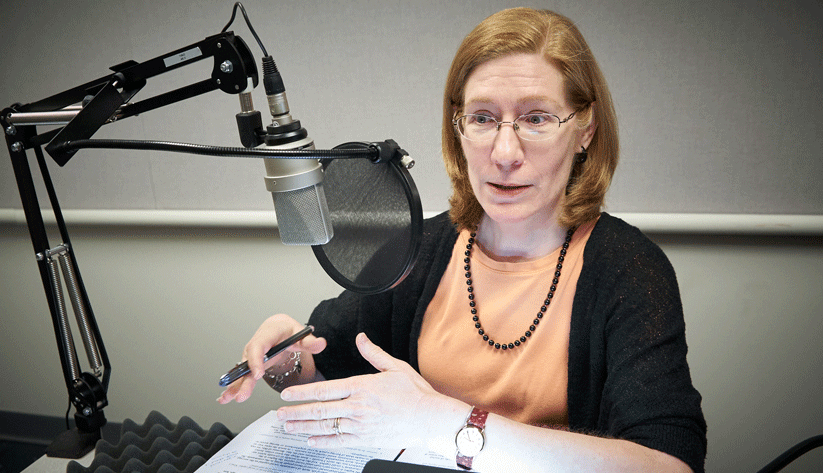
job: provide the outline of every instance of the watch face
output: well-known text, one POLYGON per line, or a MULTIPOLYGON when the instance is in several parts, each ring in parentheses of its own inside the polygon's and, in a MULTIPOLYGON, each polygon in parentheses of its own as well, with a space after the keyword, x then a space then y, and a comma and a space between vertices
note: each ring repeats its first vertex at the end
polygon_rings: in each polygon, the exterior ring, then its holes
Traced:
POLYGON ((456 444, 459 454, 466 457, 474 457, 482 450, 485 440, 483 432, 477 427, 472 425, 469 425, 462 428, 458 433, 456 439, 456 444))

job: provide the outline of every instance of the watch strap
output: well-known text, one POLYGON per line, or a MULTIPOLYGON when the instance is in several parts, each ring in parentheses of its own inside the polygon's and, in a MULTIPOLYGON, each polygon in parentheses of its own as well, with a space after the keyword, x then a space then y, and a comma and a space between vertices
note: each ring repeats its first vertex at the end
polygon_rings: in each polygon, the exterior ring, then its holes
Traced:
MULTIPOLYGON (((489 413, 488 412, 473 406, 472 410, 467 419, 463 428, 470 426, 474 426, 478 428, 483 432, 485 428, 485 424, 489 413)), ((462 456, 458 449, 456 457, 456 462, 459 467, 466 470, 471 470, 474 457, 462 456)))

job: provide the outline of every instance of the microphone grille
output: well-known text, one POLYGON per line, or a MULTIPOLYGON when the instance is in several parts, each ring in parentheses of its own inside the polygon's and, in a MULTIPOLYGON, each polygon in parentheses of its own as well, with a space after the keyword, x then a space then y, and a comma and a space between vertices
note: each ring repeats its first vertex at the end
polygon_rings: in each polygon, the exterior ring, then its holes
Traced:
POLYGON ((319 245, 328 243, 333 236, 328 207, 322 183, 286 192, 272 192, 275 210, 281 242, 287 245, 319 245))

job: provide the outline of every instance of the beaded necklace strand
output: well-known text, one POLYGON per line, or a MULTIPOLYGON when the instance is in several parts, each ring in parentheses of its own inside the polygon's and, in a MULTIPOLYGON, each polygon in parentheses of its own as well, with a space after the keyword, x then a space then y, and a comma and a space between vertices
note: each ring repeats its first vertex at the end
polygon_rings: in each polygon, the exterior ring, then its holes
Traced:
POLYGON ((513 349, 524 343, 532 336, 548 308, 551 302, 557 287, 561 273, 563 262, 573 234, 576 229, 570 228, 567 233, 559 255, 555 273, 548 294, 535 318, 522 337, 507 344, 497 342, 488 335, 482 327, 480 322, 475 300, 475 296, 471 278, 471 254, 473 246, 475 242, 476 232, 471 233, 466 247, 464 263, 465 274, 468 293, 469 305, 474 325, 482 339, 496 349, 501 350, 513 349))

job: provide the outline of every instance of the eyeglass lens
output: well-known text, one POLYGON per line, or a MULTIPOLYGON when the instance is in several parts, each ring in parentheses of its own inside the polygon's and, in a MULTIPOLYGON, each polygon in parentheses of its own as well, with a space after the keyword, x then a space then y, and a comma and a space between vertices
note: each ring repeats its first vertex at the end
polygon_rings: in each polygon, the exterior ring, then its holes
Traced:
POLYGON ((456 120, 458 130, 465 138, 475 141, 484 141, 494 138, 502 125, 511 124, 518 135, 525 140, 535 141, 549 139, 558 131, 560 124, 560 120, 556 115, 541 113, 523 115, 511 122, 501 122, 488 115, 476 114, 464 115, 456 120))

